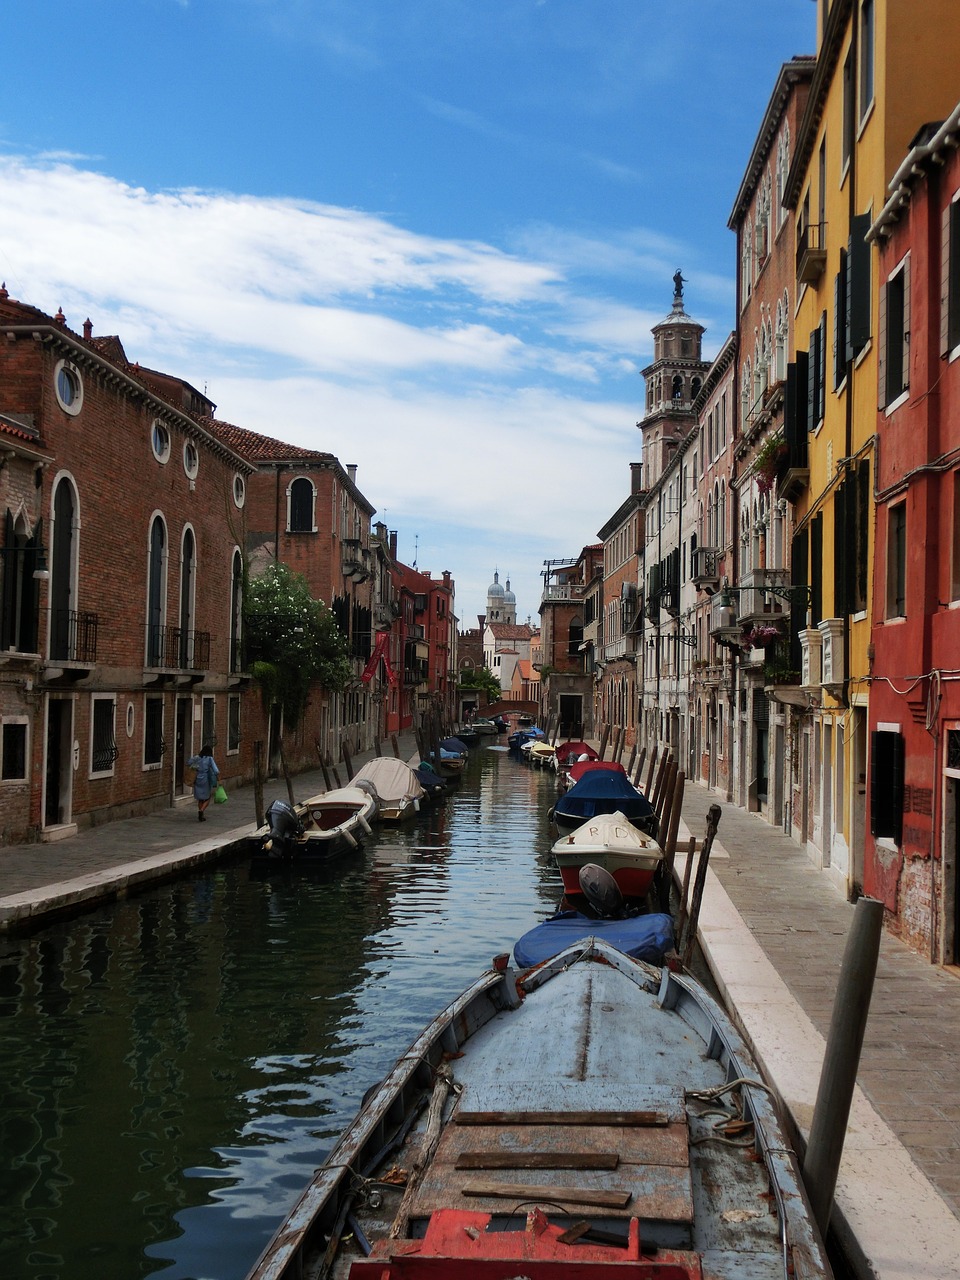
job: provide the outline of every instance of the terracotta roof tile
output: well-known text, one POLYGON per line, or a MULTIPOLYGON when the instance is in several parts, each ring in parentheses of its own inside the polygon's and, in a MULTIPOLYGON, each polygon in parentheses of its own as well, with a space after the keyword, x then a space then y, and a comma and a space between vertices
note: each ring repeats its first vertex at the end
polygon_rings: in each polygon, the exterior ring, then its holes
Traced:
POLYGON ((253 462, 300 461, 311 462, 327 462, 336 461, 335 456, 328 452, 307 449, 284 442, 214 418, 202 417, 199 422, 212 435, 233 450, 253 462))

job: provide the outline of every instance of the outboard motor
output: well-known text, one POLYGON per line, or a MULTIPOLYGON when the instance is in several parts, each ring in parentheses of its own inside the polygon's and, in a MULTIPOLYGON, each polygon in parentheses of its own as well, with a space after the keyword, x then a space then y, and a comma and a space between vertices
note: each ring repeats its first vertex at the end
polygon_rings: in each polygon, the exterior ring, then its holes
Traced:
POLYGON ((262 844, 263 851, 275 858, 292 858, 295 853, 295 845, 304 832, 304 827, 294 808, 288 802, 278 799, 272 803, 266 815, 266 820, 269 831, 262 844))

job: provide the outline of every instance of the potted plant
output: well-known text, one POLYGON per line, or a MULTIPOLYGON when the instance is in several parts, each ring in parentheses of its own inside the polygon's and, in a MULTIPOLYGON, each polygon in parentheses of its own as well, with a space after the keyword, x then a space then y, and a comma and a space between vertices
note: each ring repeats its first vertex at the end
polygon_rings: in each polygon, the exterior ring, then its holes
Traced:
POLYGON ((753 471, 756 478, 758 487, 762 493, 767 493, 772 489, 777 477, 781 463, 787 456, 787 446, 781 435, 771 435, 764 440, 754 459, 753 471))

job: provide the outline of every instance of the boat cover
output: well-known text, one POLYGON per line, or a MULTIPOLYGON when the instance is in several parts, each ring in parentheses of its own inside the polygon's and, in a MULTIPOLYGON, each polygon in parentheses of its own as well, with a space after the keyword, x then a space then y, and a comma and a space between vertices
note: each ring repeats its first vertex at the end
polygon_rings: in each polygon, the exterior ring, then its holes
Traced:
POLYGON ((402 760, 391 757, 376 757, 368 762, 359 769, 353 780, 355 785, 363 781, 370 783, 381 803, 411 803, 424 797, 424 790, 411 767, 402 760))
POLYGON ((597 937, 626 954, 649 963, 662 964, 665 954, 675 946, 672 916, 657 913, 638 915, 619 920, 597 919, 576 911, 571 910, 558 913, 524 934, 514 945, 514 959, 519 968, 528 968, 546 960, 587 937, 597 937))
POLYGON ((584 741, 567 741, 556 748, 558 762, 565 764, 574 762, 585 756, 590 760, 595 760, 599 758, 596 750, 584 741))
POLYGON ((574 782, 579 781, 585 774, 596 771, 603 771, 627 776, 625 768, 621 764, 610 761, 601 761, 597 759, 591 759, 586 761, 576 761, 569 765, 567 772, 574 782))
POLYGON ((441 752, 445 751, 463 756, 468 753, 468 748, 467 744, 457 737, 448 737, 440 740, 441 752))
POLYGON ((595 769, 588 772, 557 800, 554 813, 576 819, 588 819, 600 813, 622 812, 632 823, 648 817, 655 812, 646 797, 632 785, 624 773, 595 769))

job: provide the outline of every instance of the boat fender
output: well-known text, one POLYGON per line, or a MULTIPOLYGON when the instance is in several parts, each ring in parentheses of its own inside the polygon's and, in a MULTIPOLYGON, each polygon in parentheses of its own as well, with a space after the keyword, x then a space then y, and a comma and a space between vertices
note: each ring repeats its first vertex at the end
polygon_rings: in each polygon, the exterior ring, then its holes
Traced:
POLYGON ((361 814, 357 816, 359 824, 367 835, 371 834, 372 829, 365 816, 361 814))
POLYGON ((553 806, 548 810, 547 815, 548 821, 552 821, 554 817, 554 813, 555 811, 553 806))
POLYGON ((414 812, 419 814, 420 810, 420 799, 415 797, 414 802, 414 812))
POLYGON ((344 831, 342 834, 349 845, 356 850, 357 847, 357 839, 348 831, 344 831))

